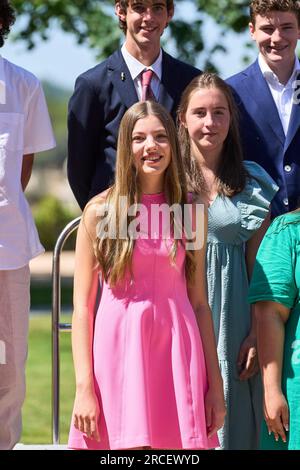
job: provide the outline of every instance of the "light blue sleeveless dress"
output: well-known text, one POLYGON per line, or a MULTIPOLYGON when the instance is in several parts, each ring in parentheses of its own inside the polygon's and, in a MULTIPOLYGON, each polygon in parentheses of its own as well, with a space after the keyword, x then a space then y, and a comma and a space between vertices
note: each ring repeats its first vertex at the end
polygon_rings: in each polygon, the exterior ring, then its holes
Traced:
POLYGON ((254 449, 258 448, 259 431, 261 426, 262 414, 262 388, 259 374, 246 381, 240 381, 237 366, 237 359, 241 344, 249 332, 251 323, 250 306, 247 301, 248 289, 248 278, 245 259, 245 244, 261 225, 268 213, 270 203, 278 189, 275 183, 262 167, 253 162, 245 161, 244 164, 250 176, 243 191, 231 198, 225 197, 219 195, 210 206, 208 212, 207 271, 208 297, 213 316, 214 325, 217 342, 219 362, 223 379, 227 411, 224 427, 220 430, 218 435, 221 449, 254 449))

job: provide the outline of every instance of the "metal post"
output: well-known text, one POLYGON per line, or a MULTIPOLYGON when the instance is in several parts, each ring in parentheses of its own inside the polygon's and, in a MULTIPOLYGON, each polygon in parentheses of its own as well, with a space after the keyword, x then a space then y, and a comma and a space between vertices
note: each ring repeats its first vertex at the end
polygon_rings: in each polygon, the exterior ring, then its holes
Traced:
POLYGON ((61 303, 61 290, 60 267, 60 257, 64 244, 68 238, 78 227, 81 217, 78 217, 69 223, 61 233, 59 236, 55 246, 53 254, 52 275, 52 440, 53 444, 58 445, 59 443, 59 404, 60 382, 60 378, 59 374, 60 370, 59 335, 60 330, 69 331, 71 330, 71 325, 60 323, 61 303))

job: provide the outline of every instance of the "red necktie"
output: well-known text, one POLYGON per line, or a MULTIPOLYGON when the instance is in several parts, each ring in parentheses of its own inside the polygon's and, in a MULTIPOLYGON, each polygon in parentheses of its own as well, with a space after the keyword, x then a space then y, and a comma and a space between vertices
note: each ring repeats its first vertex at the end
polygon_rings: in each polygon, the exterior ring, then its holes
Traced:
POLYGON ((149 70, 144 70, 141 74, 142 94, 142 96, 141 101, 150 100, 152 100, 156 101, 153 92, 151 88, 151 80, 153 76, 154 72, 152 70, 148 69, 149 70))

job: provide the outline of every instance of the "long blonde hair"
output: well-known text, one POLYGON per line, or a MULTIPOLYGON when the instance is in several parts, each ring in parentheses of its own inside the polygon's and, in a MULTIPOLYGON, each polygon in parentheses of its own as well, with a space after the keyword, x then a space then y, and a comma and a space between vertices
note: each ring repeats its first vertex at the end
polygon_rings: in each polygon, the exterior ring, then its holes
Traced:
MULTIPOLYGON (((158 117, 165 129, 171 149, 171 161, 165 173, 164 184, 164 192, 168 205, 178 204, 182 206, 188 202, 186 184, 186 179, 175 125, 169 113, 159 104, 153 101, 137 102, 127 110, 120 124, 117 147, 115 183, 109 190, 106 198, 107 210, 105 217, 106 225, 114 224, 116 228, 116 234, 114 238, 97 236, 94 245, 95 254, 105 281, 109 281, 111 286, 115 286, 117 282, 123 279, 127 270, 131 270, 132 258, 134 246, 134 240, 128 233, 127 228, 135 216, 128 216, 128 209, 141 201, 141 190, 132 152, 132 135, 136 122, 151 115, 158 117), (119 230, 125 227, 126 231, 126 237, 121 238, 119 230), (126 196, 125 205, 120 206, 120 200, 121 196, 126 196)), ((186 275, 188 280, 192 280, 195 269, 194 253, 186 251, 186 275)), ((170 254, 171 262, 174 264, 179 240, 174 240, 170 254)), ((104 219, 100 219, 98 226, 98 233, 101 232, 102 224, 104 219)), ((175 218, 171 215, 171 228, 176 224, 175 218)))

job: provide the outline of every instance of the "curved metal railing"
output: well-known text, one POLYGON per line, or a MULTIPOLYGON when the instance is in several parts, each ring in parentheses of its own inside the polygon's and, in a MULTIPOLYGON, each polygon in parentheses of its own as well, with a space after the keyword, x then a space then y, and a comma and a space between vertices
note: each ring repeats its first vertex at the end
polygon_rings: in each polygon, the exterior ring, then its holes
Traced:
POLYGON ((60 323, 61 305, 61 289, 60 266, 60 257, 64 244, 69 237, 78 227, 81 217, 77 217, 67 225, 58 237, 53 253, 52 272, 52 444, 59 445, 59 422, 60 412, 59 405, 60 383, 60 363, 59 340, 59 335, 60 331, 71 331, 71 324, 60 323))

